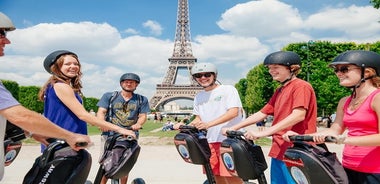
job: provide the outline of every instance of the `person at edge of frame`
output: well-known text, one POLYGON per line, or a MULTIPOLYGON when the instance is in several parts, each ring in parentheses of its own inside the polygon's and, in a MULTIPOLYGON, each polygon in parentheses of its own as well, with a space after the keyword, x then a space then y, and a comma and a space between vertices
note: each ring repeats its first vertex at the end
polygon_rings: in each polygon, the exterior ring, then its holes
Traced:
MULTIPOLYGON (((7 120, 20 127, 25 130, 25 133, 30 137, 39 137, 36 135, 41 135, 58 138, 65 140, 69 144, 71 148, 77 151, 86 147, 80 147, 77 143, 87 143, 87 145, 91 144, 91 141, 89 137, 85 135, 77 134, 68 131, 54 124, 47 119, 36 112, 30 110, 22 106, 12 95, 5 87, 1 81, 0 82, 0 151, 0 182, 3 178, 4 172, 4 139, 7 120)), ((13 23, 9 17, 4 14, 5 13, 0 12, 0 56, 4 56, 4 49, 6 45, 11 43, 7 37, 7 33, 16 29, 13 23)))
MULTIPOLYGON (((342 164, 346 172, 350 184, 376 184, 380 183, 380 161, 378 157, 380 154, 380 64, 380 54, 372 51, 356 50, 351 50, 342 53, 337 56, 329 66, 333 68, 340 85, 347 88, 352 89, 351 95, 341 98, 338 104, 334 121, 329 128, 311 135, 316 143, 323 143, 326 136, 332 136, 337 138, 336 144, 344 144, 342 156, 342 164)), ((283 135, 284 139, 289 141, 288 136, 298 134, 298 132, 290 131, 283 135)))

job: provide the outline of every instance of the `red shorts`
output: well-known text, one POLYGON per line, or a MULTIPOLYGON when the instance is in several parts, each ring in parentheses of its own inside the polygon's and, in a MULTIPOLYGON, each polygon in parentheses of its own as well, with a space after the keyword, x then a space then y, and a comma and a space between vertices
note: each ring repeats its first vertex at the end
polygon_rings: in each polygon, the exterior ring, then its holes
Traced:
MULTIPOLYGON (((232 176, 225 167, 221 157, 220 151, 221 143, 219 142, 215 143, 209 143, 209 146, 211 150, 210 164, 213 171, 213 174, 217 176, 231 177, 232 176)), ((205 174, 205 169, 203 169, 204 171, 205 174)))

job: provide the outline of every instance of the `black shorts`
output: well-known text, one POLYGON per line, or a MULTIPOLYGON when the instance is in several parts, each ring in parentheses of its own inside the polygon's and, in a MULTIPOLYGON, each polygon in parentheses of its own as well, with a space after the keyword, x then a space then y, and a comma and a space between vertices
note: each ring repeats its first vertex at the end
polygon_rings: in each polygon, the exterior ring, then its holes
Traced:
POLYGON ((345 169, 345 170, 347 174, 349 181, 350 184, 380 184, 380 173, 365 173, 353 170, 346 168, 345 169))

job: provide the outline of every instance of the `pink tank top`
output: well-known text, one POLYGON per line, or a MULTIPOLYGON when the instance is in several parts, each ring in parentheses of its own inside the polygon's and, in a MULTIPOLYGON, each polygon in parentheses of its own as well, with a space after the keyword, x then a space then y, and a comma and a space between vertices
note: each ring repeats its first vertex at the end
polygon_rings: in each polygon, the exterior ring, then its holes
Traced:
MULTIPOLYGON (((376 94, 380 93, 380 88, 370 94, 367 98, 356 110, 352 111, 348 110, 348 105, 352 99, 350 96, 346 101, 344 107, 344 111, 343 124, 347 127, 348 131, 348 137, 355 136, 360 136, 374 134, 378 134, 378 123, 379 121, 375 112, 372 110, 371 105, 373 98, 376 94)), ((380 146, 361 146, 345 145, 343 152, 342 164, 345 167, 356 171, 370 173, 380 173, 380 159, 378 159, 380 155, 380 146)))

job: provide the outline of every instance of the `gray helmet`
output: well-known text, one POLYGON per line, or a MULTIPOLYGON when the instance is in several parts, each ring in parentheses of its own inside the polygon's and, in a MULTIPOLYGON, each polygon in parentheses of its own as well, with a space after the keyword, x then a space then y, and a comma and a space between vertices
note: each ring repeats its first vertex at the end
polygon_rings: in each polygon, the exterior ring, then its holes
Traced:
POLYGON ((217 74, 217 69, 215 65, 211 63, 197 63, 192 67, 191 72, 192 75, 199 73, 210 72, 217 74))
POLYGON ((51 53, 45 58, 44 62, 44 66, 45 70, 49 73, 53 73, 52 72, 50 68, 56 61, 61 55, 69 54, 73 54, 73 55, 77 56, 76 54, 70 51, 64 50, 59 50, 55 51, 51 53))
POLYGON ((0 13, 0 29, 5 29, 5 31, 12 31, 16 29, 14 25, 8 16, 7 16, 1 12, 0 13))
POLYGON ((329 66, 334 67, 335 65, 342 64, 351 64, 356 65, 363 68, 368 67, 375 69, 376 71, 377 76, 380 76, 380 54, 377 53, 372 51, 356 50, 351 50, 342 53, 336 57, 333 61, 329 66))
POLYGON ((301 60, 299 55, 297 53, 289 51, 279 51, 270 54, 266 57, 264 61, 264 65, 277 64, 288 66, 295 65, 299 65, 301 64, 301 60))
POLYGON ((137 74, 131 73, 127 73, 123 74, 120 78, 120 82, 124 81, 125 80, 133 80, 137 82, 138 83, 140 83, 140 78, 137 74))

